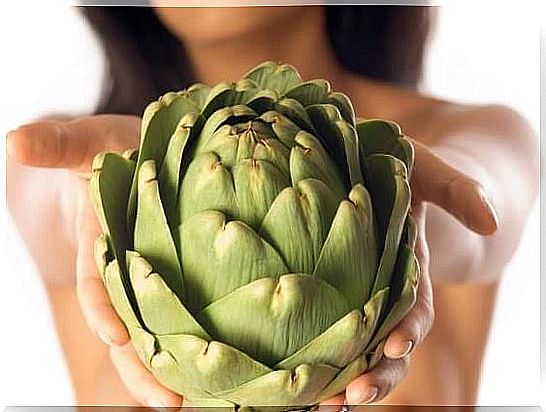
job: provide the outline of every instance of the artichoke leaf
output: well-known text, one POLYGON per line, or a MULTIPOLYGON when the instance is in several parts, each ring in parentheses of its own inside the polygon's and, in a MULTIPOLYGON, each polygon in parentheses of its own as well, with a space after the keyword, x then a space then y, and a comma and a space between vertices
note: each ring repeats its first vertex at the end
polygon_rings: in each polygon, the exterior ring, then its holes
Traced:
POLYGON ((103 280, 109 297, 116 312, 126 326, 131 337, 135 348, 142 362, 148 365, 151 358, 155 350, 155 338, 144 330, 145 325, 141 318, 137 304, 131 304, 122 276, 118 260, 113 260, 108 265, 105 271, 103 280))
POLYGON ((362 341, 364 333, 364 325, 362 311, 354 309, 336 322, 322 333, 293 354, 275 365, 275 369, 295 369, 298 365, 319 363, 328 364, 339 368, 343 368, 361 352, 363 348, 362 341), (354 348, 362 346, 359 351, 354 348))
POLYGON ((222 391, 233 389, 247 382, 271 372, 270 368, 253 359, 241 351, 218 341, 207 341, 192 335, 178 334, 180 335, 162 335, 157 337, 159 350, 152 360, 152 369, 163 368, 163 373, 170 374, 172 379, 177 378, 180 383, 180 393, 186 394, 184 390, 186 386, 194 386, 200 388, 207 393, 214 395, 222 391), (165 355, 166 351, 178 366, 175 370, 170 366, 171 362, 164 362, 170 357, 165 355))
MULTIPOLYGON (((217 210, 227 215, 232 219, 240 220, 252 227, 257 229, 276 197, 282 190, 290 185, 289 177, 276 165, 266 160, 257 160, 253 158, 246 158, 234 164, 230 169, 212 153, 204 153, 196 158, 190 165, 181 187, 179 211, 183 224, 192 216, 206 210, 217 210)), ((239 148, 243 145, 239 142, 239 148)))
POLYGON ((390 155, 374 154, 365 159, 367 185, 372 199, 373 209, 376 213, 376 219, 378 230, 379 248, 382 252, 373 290, 373 294, 388 285, 392 278, 399 246, 404 226, 410 205, 411 196, 405 164, 400 160, 390 155))
POLYGON ((275 369, 293 369, 302 364, 328 364, 342 369, 361 354, 375 330, 381 309, 388 296, 388 290, 384 289, 369 300, 364 307, 364 318, 362 311, 355 309, 336 322, 325 331, 292 355, 275 365, 275 369))
POLYGON ((203 106, 201 112, 202 116, 206 119, 210 117, 216 112, 226 107, 237 105, 245 105, 259 90, 259 88, 255 82, 250 79, 243 79, 234 83, 219 83, 211 89, 203 106))
POLYGON ((188 395, 184 397, 184 408, 189 408, 189 410, 194 410, 191 408, 198 408, 202 410, 208 410, 205 408, 217 408, 225 412, 233 411, 236 412, 246 412, 244 408, 241 408, 237 405, 231 402, 230 402, 210 396, 208 398, 203 396, 201 398, 188 395))
POLYGON ((255 141, 260 141, 273 138, 277 140, 277 136, 270 125, 259 117, 245 123, 239 123, 234 126, 234 130, 236 134, 251 137, 255 141))
POLYGON ((182 95, 191 99, 197 106, 199 110, 202 110, 208 97, 211 90, 211 87, 205 84, 201 83, 195 83, 182 92, 182 95))
POLYGON ((299 181, 295 187, 289 187, 285 189, 277 196, 263 220, 259 231, 260 235, 278 251, 283 258, 291 272, 312 274, 315 266, 340 201, 335 192, 319 180, 310 178, 299 181))
POLYGON ((210 398, 211 402, 215 399, 207 392, 201 388, 196 380, 189 377, 184 365, 178 362, 168 350, 162 350, 153 354, 148 364, 150 368, 159 382, 164 386, 174 392, 184 396, 184 407, 187 407, 187 398, 210 398))
POLYGON ((128 327, 128 331, 132 341, 133 346, 141 362, 149 368, 151 364, 151 360, 156 352, 156 338, 151 334, 142 328, 138 327, 128 327))
POLYGON ((300 128, 305 130, 312 134, 317 134, 310 117, 306 110, 306 108, 297 100, 285 97, 276 102, 273 109, 274 110, 287 117, 300 128))
POLYGON ((107 237, 103 234, 96 238, 94 245, 94 252, 95 262, 101 276, 104 280, 105 272, 106 268, 108 264, 112 259, 112 255, 108 248, 107 237))
POLYGON ((233 389, 217 393, 215 395, 239 405, 266 406, 288 406, 293 407, 313 404, 318 402, 318 394, 338 373, 340 369, 327 365, 318 364, 314 365, 300 365, 294 371, 284 370, 273 371, 233 389))
POLYGON ((106 267, 104 274, 104 281, 108 295, 117 314, 122 319, 124 323, 129 329, 143 327, 138 316, 135 312, 134 308, 137 307, 131 304, 128 298, 124 284, 123 277, 118 260, 116 259, 110 262, 106 267))
POLYGON ((234 106, 223 107, 212 114, 206 121, 197 140, 195 149, 194 150, 194 155, 202 153, 203 149, 220 126, 227 124, 234 124, 251 120, 257 116, 256 112, 247 106, 243 105, 232 105, 234 106))
POLYGON ((142 164, 139 177, 138 195, 139 199, 135 225, 134 244, 135 250, 147 259, 158 273, 160 273, 169 287, 177 296, 182 297, 184 292, 183 278, 177 251, 163 207, 159 190, 154 160, 148 160, 142 164))
POLYGON ((360 151, 364 158, 377 153, 389 154, 396 157, 405 163, 409 176, 412 170, 414 158, 414 148, 404 136, 398 124, 391 121, 376 119, 368 119, 366 120, 360 120, 356 125, 356 129, 359 137, 360 151))
POLYGON ((333 92, 329 94, 329 95, 325 103, 330 103, 337 107, 343 119, 351 125, 355 125, 356 118, 353 106, 350 100, 346 94, 338 92, 333 92))
POLYGON ((340 120, 334 123, 337 128, 339 134, 341 135, 345 151, 349 173, 350 181, 352 186, 359 184, 364 184, 364 181, 359 156, 359 149, 358 136, 353 126, 352 126, 344 120, 340 120))
POLYGON ((317 104, 306 107, 314 126, 319 131, 317 135, 323 144, 326 150, 332 157, 345 178, 351 186, 364 182, 359 157, 359 149, 358 136, 353 126, 344 120, 338 108, 331 104, 317 104))
MULTIPOLYGON (((280 255, 251 228, 241 221, 228 221, 223 213, 216 211, 204 211, 193 216, 180 226, 178 235, 180 239, 180 246, 183 251, 182 256, 182 264, 187 290, 192 292, 187 294, 185 303, 194 314, 207 305, 219 299, 240 287, 260 278, 280 275, 289 271, 280 255)), ((226 314, 233 313, 230 309, 226 314)))
POLYGON ((138 153, 139 155, 138 149, 131 148, 126 150, 122 153, 122 157, 123 157, 128 160, 130 160, 136 163, 138 160, 138 153))
POLYGON ((410 249, 414 250, 416 246, 416 242, 418 234, 418 227, 416 222, 412 215, 410 210, 407 217, 406 222, 404 238, 405 239, 405 243, 410 249))
POLYGON ((238 161, 248 158, 253 158, 257 160, 266 160, 275 165, 287 176, 289 176, 289 168, 288 164, 289 154, 289 150, 278 138, 272 129, 271 125, 258 119, 254 121, 244 124, 228 125, 223 125, 216 131, 203 148, 203 152, 211 152, 216 154, 224 165, 229 168, 233 168, 238 161))
POLYGON ((199 108, 193 100, 178 93, 174 93, 170 92, 161 97, 160 99, 149 104, 145 110, 141 125, 141 139, 138 159, 134 176, 132 183, 128 206, 127 207, 127 226, 130 233, 132 234, 137 205, 138 177, 141 166, 146 160, 154 160, 158 170, 162 170, 161 169, 170 139, 174 132, 181 118, 188 113, 199 113, 199 108))
POLYGON ((182 117, 169 142, 167 150, 161 170, 159 174, 159 188, 160 194, 166 215, 168 223, 172 226, 176 224, 175 219, 177 217, 176 210, 176 205, 184 153, 186 152, 186 148, 191 132, 193 126, 199 117, 193 113, 182 117))
POLYGON ((334 379, 317 395, 317 401, 320 402, 336 395, 344 391, 348 384, 354 379, 366 371, 368 367, 366 357, 361 355, 359 356, 338 373, 334 379))
POLYGON ((290 152, 288 148, 277 138, 270 138, 256 145, 253 155, 254 159, 267 161, 275 165, 283 174, 288 181, 290 174, 290 168, 289 164, 290 152))
POLYGON ((359 184, 354 186, 349 195, 349 199, 342 201, 333 220, 332 225, 323 246, 314 270, 314 275, 326 281, 339 290, 347 299, 352 309, 362 308, 364 304, 370 297, 374 283, 378 264, 378 255, 373 210, 370 197, 365 187, 359 184))
POLYGON ((205 340, 211 340, 208 335, 184 306, 158 273, 155 273, 150 263, 136 252, 128 252, 127 257, 130 277, 138 306, 143 320, 148 330, 155 335, 176 334, 189 334, 197 336, 205 340))
POLYGON ((303 274, 289 274, 278 277, 269 277, 260 279, 240 287, 229 294, 205 307, 196 317, 199 322, 213 338, 238 348, 257 360, 272 366, 292 354, 322 333, 349 311, 346 299, 334 288, 322 280, 303 274))
POLYGON ((229 215, 231 218, 237 216, 239 208, 232 174, 216 154, 209 152, 198 154, 189 165, 186 174, 183 178, 179 194, 178 205, 177 207, 181 224, 183 224, 189 219, 196 214, 206 210, 217 210, 229 215))
POLYGON ((363 340, 363 348, 366 348, 374 337, 374 333, 376 332, 384 317, 386 303, 388 302, 392 295, 390 286, 388 286, 374 294, 366 303, 363 309, 366 332, 365 338, 363 340))
POLYGON ((297 71, 293 66, 286 64, 279 64, 272 62, 265 62, 245 74, 244 78, 253 80, 261 89, 265 89, 277 91, 280 94, 284 94, 302 81, 301 77, 297 71))
MULTIPOLYGON (((237 161, 237 157, 239 142, 239 137, 235 125, 224 124, 216 130, 206 144, 203 145, 202 151, 201 155, 207 153, 214 153, 222 164, 229 168, 233 167, 237 161)), ((191 161, 195 160, 199 155, 196 155, 191 161)))
POLYGON ((264 113, 273 109, 275 104, 280 98, 279 94, 273 90, 261 90, 252 97, 252 98, 245 104, 259 114, 264 113))
POLYGON ((280 141, 288 148, 292 148, 295 144, 295 137, 297 133, 302 129, 287 117, 276 111, 272 111, 264 112, 259 118, 262 120, 271 125, 272 129, 280 141))
POLYGON ((368 371, 373 369, 381 360, 384 356, 384 347, 386 342, 386 338, 383 338, 375 347, 371 347, 366 356, 367 357, 368 371))
POLYGON ((414 305, 417 297, 417 287, 420 273, 418 261, 413 250, 406 245, 401 249, 400 260, 400 273, 396 274, 403 279, 403 287, 386 316, 384 316, 372 340, 365 350, 369 350, 375 346, 390 333, 390 332, 404 317, 414 305))
POLYGON ((108 242, 108 247, 115 258, 123 262, 125 257, 125 252, 129 247, 130 243, 125 222, 125 215, 131 182, 135 168, 135 162, 115 153, 101 153, 95 157, 92 167, 92 174, 90 179, 89 188, 90 197, 100 224, 108 242))
MULTIPOLYGON (((130 244, 129 236, 125 223, 125 214, 135 165, 133 161, 114 153, 101 153, 95 157, 92 167, 92 173, 89 184, 90 197, 103 232, 109 254, 108 258, 117 259, 120 263, 119 267, 121 271, 120 275, 124 291, 131 306, 136 309, 136 304, 126 268, 125 261, 125 254, 130 244)), ((100 264, 97 268, 101 269, 103 257, 94 256, 100 264)), ((136 316, 140 318, 137 311, 136 316)))
POLYGON ((305 107, 314 104, 324 103, 331 90, 331 85, 327 80, 320 79, 313 80, 301 83, 286 92, 286 97, 294 99, 300 102, 305 107))
POLYGON ((283 173, 281 169, 274 164, 268 161, 247 158, 237 163, 232 169, 233 178, 237 200, 238 210, 236 217, 257 230, 273 202, 281 191, 290 185, 290 181, 287 175, 283 173))
POLYGON ((297 144, 293 147, 290 153, 290 167, 292 182, 293 185, 302 180, 308 178, 314 178, 322 181, 341 199, 346 197, 347 191, 342 178, 336 166, 330 158, 317 138, 304 130, 297 133, 294 139, 297 144))
POLYGON ((374 341, 368 346, 375 346, 382 339, 386 337, 389 332, 402 318, 413 305, 416 298, 416 290, 419 277, 419 268, 417 259, 414 252, 417 235, 417 226, 415 221, 410 214, 408 214, 395 266, 393 280, 390 286, 390 294, 389 299, 382 309, 380 321, 382 321, 377 325, 383 329, 378 332, 376 326, 374 333, 374 341), (404 300, 396 308, 395 306, 400 299, 404 300), (382 326, 384 322, 388 323, 386 327, 382 326))
POLYGON ((398 252, 394 271, 394 275, 390 284, 392 295, 388 307, 391 307, 393 303, 397 300, 402 292, 408 273, 408 264, 412 259, 412 257, 408 256, 407 252, 404 247, 404 244, 408 250, 415 250, 415 246, 417 235, 417 225, 410 212, 407 217, 398 252))

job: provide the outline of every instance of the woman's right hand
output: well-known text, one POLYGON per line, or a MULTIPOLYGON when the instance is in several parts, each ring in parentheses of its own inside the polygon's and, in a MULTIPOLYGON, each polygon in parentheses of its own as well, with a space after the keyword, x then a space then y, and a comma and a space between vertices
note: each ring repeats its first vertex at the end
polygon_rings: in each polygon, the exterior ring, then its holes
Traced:
POLYGON ((180 406, 182 400, 179 396, 162 387, 140 361, 137 356, 124 325, 117 315, 112 306, 100 274, 97 269, 93 253, 95 239, 102 233, 88 195, 88 180, 91 174, 92 161, 96 154, 103 151, 122 152, 127 149, 137 147, 140 133, 140 118, 133 116, 111 115, 97 115, 65 121, 46 120, 24 125, 9 133, 7 140, 7 148, 9 159, 25 166, 43 168, 66 169, 71 175, 62 188, 57 188, 71 210, 63 214, 61 221, 48 223, 56 225, 63 225, 63 233, 73 234, 71 242, 77 252, 76 275, 77 294, 84 315, 90 328, 109 346, 112 360, 127 388, 136 400, 143 404, 154 406, 180 406))

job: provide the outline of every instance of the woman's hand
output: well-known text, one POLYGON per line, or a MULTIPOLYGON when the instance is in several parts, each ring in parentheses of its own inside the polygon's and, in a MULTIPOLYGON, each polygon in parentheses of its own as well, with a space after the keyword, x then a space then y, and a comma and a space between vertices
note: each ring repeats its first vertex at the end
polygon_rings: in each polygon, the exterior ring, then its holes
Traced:
MULTIPOLYGON (((82 118, 66 122, 38 122, 20 128, 10 133, 8 139, 8 153, 12 159, 28 166, 69 169, 75 177, 75 187, 65 188, 66 194, 77 193, 77 211, 75 219, 62 223, 75 228, 77 248, 77 290, 82 309, 91 329, 109 345, 112 360, 127 388, 138 402, 152 406, 180 406, 183 398, 161 386, 139 360, 130 341, 126 329, 112 307, 101 278, 96 268, 93 252, 93 243, 101 231, 87 194, 87 181, 95 154, 104 150, 121 152, 137 145, 140 123, 138 118, 130 116, 103 115, 82 118)), ((415 166, 412 179, 413 201, 412 212, 418 223, 419 231, 416 249, 421 268, 421 274, 416 305, 389 336, 384 348, 385 356, 374 369, 351 382, 344 393, 330 399, 322 404, 354 404, 367 403, 380 400, 403 378, 408 367, 410 354, 422 341, 430 329, 433 319, 432 291, 428 267, 428 249, 425 237, 425 202, 432 202, 446 210, 473 231, 483 235, 492 233, 496 230, 497 222, 494 212, 478 183, 448 165, 420 143, 414 142, 416 150, 415 166)))
POLYGON ((345 392, 322 402, 323 406, 348 404, 365 404, 381 400, 402 380, 409 366, 411 353, 424 339, 432 326, 434 315, 432 288, 429 270, 429 250, 425 236, 426 202, 434 203, 456 218, 469 229, 480 235, 489 235, 495 232, 498 224, 495 212, 479 183, 447 164, 423 144, 413 141, 415 149, 415 161, 411 184, 412 190, 412 214, 418 226, 418 233, 415 251, 419 262, 421 273, 418 287, 416 303, 412 309, 389 335, 384 348, 384 357, 371 371, 356 378, 347 387, 345 392))
POLYGON ((101 151, 111 151, 122 152, 127 149, 137 147, 140 133, 140 118, 132 116, 99 115, 75 119, 67 122, 51 121, 42 121, 23 126, 9 133, 7 143, 7 147, 9 158, 23 165, 46 168, 59 168, 68 170, 73 178, 68 180, 67 186, 59 189, 63 197, 68 197, 68 203, 74 206, 72 211, 63 215, 63 221, 53 223, 67 226, 65 232, 73 234, 77 256, 76 285, 81 308, 89 326, 110 348, 111 358, 127 388, 135 399, 141 403, 153 406, 180 406, 181 398, 160 385, 139 360, 133 347, 126 329, 113 308, 96 265, 93 253, 95 239, 102 233, 88 195, 88 181, 94 156, 101 151))

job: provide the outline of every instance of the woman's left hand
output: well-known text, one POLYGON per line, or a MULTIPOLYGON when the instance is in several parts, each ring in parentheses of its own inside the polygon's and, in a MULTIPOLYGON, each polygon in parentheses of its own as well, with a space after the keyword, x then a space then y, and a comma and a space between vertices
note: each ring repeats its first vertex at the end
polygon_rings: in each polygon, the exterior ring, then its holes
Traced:
POLYGON ((418 233, 415 250, 420 268, 420 277, 418 286, 416 303, 412 309, 389 335, 384 346, 384 357, 372 370, 356 378, 347 386, 346 391, 321 403, 321 406, 350 404, 366 404, 382 400, 404 377, 410 364, 411 353, 424 339, 433 325, 434 314, 431 279, 429 272, 429 250, 425 235, 426 203, 430 202, 440 207, 457 219, 473 232, 482 235, 489 235, 495 232, 498 224, 496 214, 483 189, 479 183, 446 163, 423 144, 413 141, 415 149, 415 163, 411 181, 412 193, 412 214, 418 226, 418 233))

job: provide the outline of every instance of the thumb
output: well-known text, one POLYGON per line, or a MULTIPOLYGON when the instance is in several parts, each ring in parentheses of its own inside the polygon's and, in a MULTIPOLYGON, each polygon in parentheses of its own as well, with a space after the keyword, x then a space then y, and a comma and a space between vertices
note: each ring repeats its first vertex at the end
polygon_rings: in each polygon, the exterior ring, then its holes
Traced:
POLYGON ((25 125, 7 134, 7 150, 9 157, 21 164, 38 167, 63 168, 79 168, 82 164, 88 150, 88 138, 81 134, 83 130, 76 131, 72 124, 55 121, 42 121, 25 125))
POLYGON ((80 118, 66 122, 50 120, 40 121, 22 126, 8 133, 7 140, 7 152, 9 157, 22 164, 35 167, 56 168, 64 168, 79 172, 89 172, 94 156, 99 152, 107 150, 112 151, 122 151, 137 144, 140 124, 139 118, 131 116, 102 115, 80 118))
POLYGON ((498 226, 498 219, 494 208, 480 183, 450 165, 421 143, 413 141, 415 149, 415 161, 411 184, 414 196, 414 201, 423 201, 432 203, 442 208, 456 218, 471 230, 481 235, 488 235, 494 233, 498 226))

